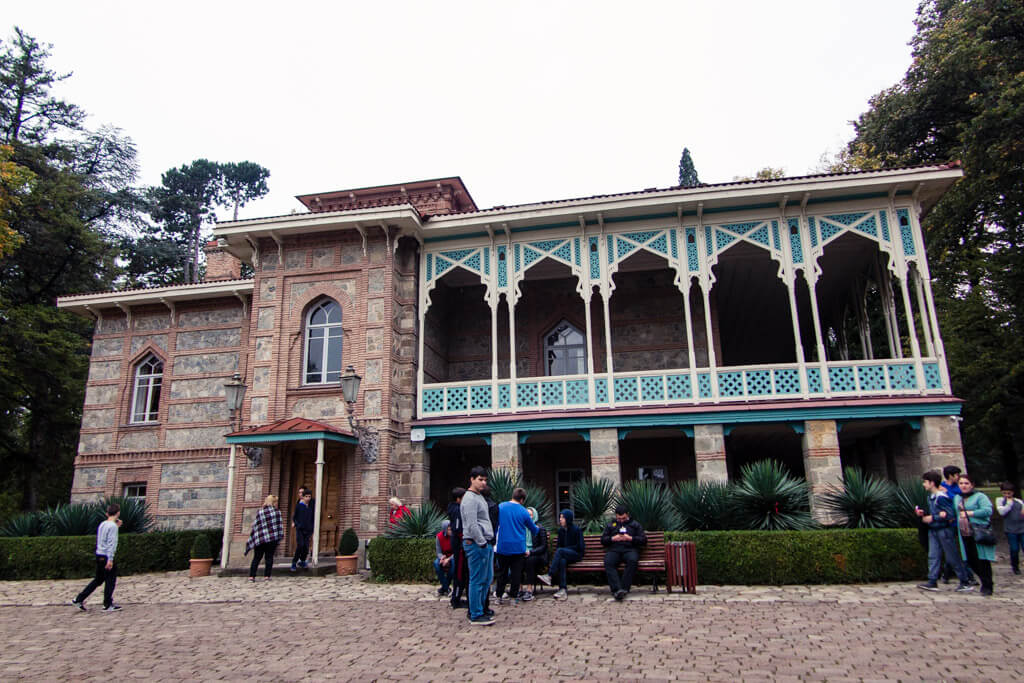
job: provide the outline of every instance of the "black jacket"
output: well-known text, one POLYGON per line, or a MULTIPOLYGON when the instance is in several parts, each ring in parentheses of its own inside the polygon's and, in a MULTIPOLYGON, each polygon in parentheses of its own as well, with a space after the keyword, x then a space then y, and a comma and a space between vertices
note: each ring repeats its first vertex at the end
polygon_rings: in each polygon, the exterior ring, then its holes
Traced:
POLYGON ((558 526, 556 548, 566 548, 574 550, 583 558, 585 550, 585 544, 582 530, 574 524, 574 518, 573 514, 570 510, 566 509, 559 513, 565 517, 567 523, 565 527, 558 526))
POLYGON ((647 538, 642 526, 635 519, 631 519, 621 524, 613 520, 606 525, 601 536, 601 544, 610 550, 626 551, 627 550, 636 550, 646 545, 647 538), (632 542, 618 541, 612 541, 612 537, 621 533, 624 528, 626 533, 632 537, 632 542))
POLYGON ((314 507, 312 503, 308 505, 298 502, 296 505, 292 520, 296 528, 305 531, 312 532, 314 529, 314 507))
POLYGON ((490 542, 492 546, 496 544, 497 535, 499 526, 499 506, 497 502, 493 500, 492 496, 489 495, 485 497, 488 508, 488 514, 491 522, 494 535, 490 542))
POLYGON ((548 553, 548 535, 545 529, 538 525, 539 531, 533 535, 532 542, 532 546, 530 549, 530 556, 540 558, 541 562, 546 564, 548 553))
POLYGON ((460 504, 454 501, 449 503, 447 510, 450 523, 450 529, 453 535, 461 539, 462 535, 462 525, 460 504))

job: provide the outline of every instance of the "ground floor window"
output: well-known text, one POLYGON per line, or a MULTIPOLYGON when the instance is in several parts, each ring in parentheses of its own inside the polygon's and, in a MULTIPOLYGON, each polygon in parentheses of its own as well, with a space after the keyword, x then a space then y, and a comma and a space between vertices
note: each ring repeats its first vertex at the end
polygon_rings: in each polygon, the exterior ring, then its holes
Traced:
POLYGON ((556 471, 557 510, 570 509, 576 514, 572 504, 571 495, 572 487, 579 481, 584 478, 585 474, 584 469, 563 469, 556 471))
POLYGON ((147 483, 128 483, 123 486, 123 496, 126 498, 145 499, 147 491, 147 483))
POLYGON ((661 466, 642 466, 638 468, 637 480, 650 480, 659 483, 664 484, 668 482, 668 471, 667 467, 661 466))

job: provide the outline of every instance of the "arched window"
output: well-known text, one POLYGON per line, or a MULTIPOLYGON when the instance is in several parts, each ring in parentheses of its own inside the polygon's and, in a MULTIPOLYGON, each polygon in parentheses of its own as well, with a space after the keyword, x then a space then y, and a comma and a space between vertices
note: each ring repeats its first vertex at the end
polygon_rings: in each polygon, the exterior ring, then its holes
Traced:
POLYGON ((162 382, 163 362, 153 354, 150 354, 136 367, 132 407, 131 423, 153 422, 157 420, 162 382))
POLYGON ((328 299, 312 307, 306 318, 306 342, 305 347, 304 384, 340 383, 342 366, 342 311, 338 303, 328 299))
POLYGON ((545 374, 549 376, 584 374, 586 370, 586 347, 584 335, 574 326, 566 320, 563 320, 545 336, 544 346, 545 374))

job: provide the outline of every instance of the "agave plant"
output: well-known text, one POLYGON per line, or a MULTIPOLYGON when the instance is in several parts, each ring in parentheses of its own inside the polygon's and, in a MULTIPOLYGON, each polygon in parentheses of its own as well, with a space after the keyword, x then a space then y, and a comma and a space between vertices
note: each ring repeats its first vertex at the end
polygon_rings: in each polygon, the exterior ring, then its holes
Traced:
POLYGON ((842 488, 830 484, 821 497, 821 503, 824 508, 842 519, 841 526, 848 528, 889 528, 897 526, 898 522, 896 507, 898 503, 894 485, 887 480, 874 477, 855 467, 848 467, 844 469, 842 488))
POLYGON ((915 512, 915 507, 919 507, 925 510, 929 509, 928 493, 924 491, 920 477, 902 479, 896 484, 895 491, 896 506, 894 513, 896 525, 900 527, 911 528, 919 527, 921 523, 915 512))
POLYGON ((651 480, 635 480, 625 483, 616 497, 616 505, 621 504, 628 508, 631 518, 639 522, 645 530, 652 531, 672 530, 678 527, 678 520, 670 500, 670 491, 663 485, 651 480))
POLYGON ((684 530, 722 530, 731 528, 732 506, 730 500, 732 492, 731 486, 722 482, 700 482, 690 480, 679 482, 671 491, 671 503, 679 519, 679 527, 684 530))
POLYGON ((506 501, 511 499, 514 489, 521 486, 521 474, 515 470, 507 468, 497 468, 488 470, 488 478, 487 485, 491 492, 493 499, 498 502, 506 501))
POLYGON ((570 495, 574 511, 578 517, 578 524, 585 532, 592 533, 599 532, 607 520, 609 511, 615 498, 615 485, 612 481, 601 478, 584 478, 575 483, 571 490, 570 495))
POLYGON ((100 500, 97 504, 101 522, 105 517, 107 506, 114 502, 120 506, 120 519, 122 520, 121 533, 145 533, 151 530, 155 523, 150 511, 149 503, 144 499, 133 497, 112 496, 100 500))
POLYGON ((538 513, 538 523, 549 531, 555 528, 554 506, 550 499, 546 490, 542 487, 528 482, 523 487, 526 492, 526 498, 525 505, 536 509, 538 513))
POLYGON ((432 501, 428 501, 417 508, 412 508, 409 513, 402 516, 383 536, 390 538, 426 538, 433 537, 441 528, 442 522, 447 518, 432 501))
POLYGON ((38 512, 27 512, 15 516, 9 519, 0 529, 0 537, 21 537, 40 536, 43 530, 42 515, 38 512))
POLYGON ((811 516, 809 509, 809 487, 806 481, 791 476, 781 464, 772 460, 763 460, 742 466, 740 481, 734 485, 732 497, 734 514, 740 528, 759 530, 802 530, 814 528, 818 525, 811 516))
POLYGON ((60 504, 43 512, 43 534, 49 536, 79 536, 95 534, 99 524, 104 518, 96 504, 80 503, 60 504))

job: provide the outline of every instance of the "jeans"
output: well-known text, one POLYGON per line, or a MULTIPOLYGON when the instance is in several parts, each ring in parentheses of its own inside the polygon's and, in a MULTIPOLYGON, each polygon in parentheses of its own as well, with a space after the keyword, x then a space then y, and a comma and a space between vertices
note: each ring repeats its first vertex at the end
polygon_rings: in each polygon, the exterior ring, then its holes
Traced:
POLYGON ((1007 532, 1006 534, 1010 552, 1011 566, 1015 571, 1019 569, 1019 556, 1020 550, 1024 545, 1024 533, 1013 533, 1007 532))
POLYGON ((550 563, 549 574, 558 580, 559 589, 567 589, 566 571, 566 567, 570 564, 577 562, 582 559, 582 555, 574 549, 566 548, 557 548, 550 563))
POLYGON ((518 597, 521 584, 522 573, 525 559, 525 555, 521 554, 513 555, 508 555, 496 553, 498 569, 496 581, 496 593, 499 598, 503 595, 506 583, 510 583, 510 595, 513 599, 518 597))
POLYGON ((621 550, 611 549, 605 553, 604 564, 609 586, 613 594, 621 589, 628 592, 631 587, 633 578, 638 567, 639 553, 636 549, 621 550), (620 584, 618 569, 620 563, 626 564, 620 584))
POLYGON ((929 528, 928 579, 930 583, 936 583, 942 573, 943 565, 943 558, 953 569, 961 584, 967 583, 970 577, 960 556, 958 546, 955 526, 939 529, 929 528))
POLYGON ((435 557, 433 564, 440 587, 446 594, 450 587, 452 576, 452 571, 454 564, 454 560, 451 560, 446 566, 442 566, 440 561, 441 560, 435 557))
POLYGON ((96 573, 95 577, 82 591, 76 598, 76 602, 83 603, 89 596, 100 584, 104 584, 104 593, 103 604, 104 608, 109 607, 112 603, 112 597, 116 584, 117 573, 115 564, 108 570, 106 569, 107 557, 103 555, 96 555, 96 573))
POLYGON ((269 543, 259 544, 254 547, 254 556, 250 568, 250 577, 255 577, 260 561, 265 558, 265 569, 264 576, 268 578, 271 576, 273 557, 278 543, 275 541, 269 543))
POLYGON ((311 538, 313 531, 296 528, 296 551, 292 560, 292 567, 294 567, 301 561, 304 565, 308 555, 311 538))
POLYGON ((480 547, 472 541, 463 541, 463 547, 467 558, 469 570, 469 584, 468 588, 469 614, 470 618, 476 618, 483 615, 485 604, 494 572, 492 546, 488 544, 480 547))

